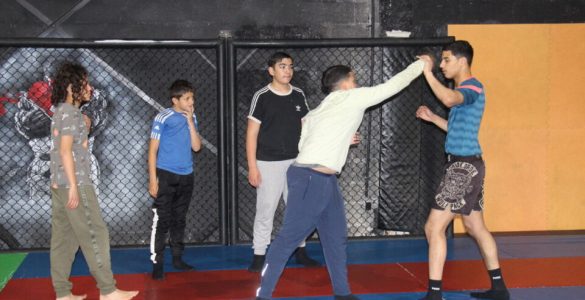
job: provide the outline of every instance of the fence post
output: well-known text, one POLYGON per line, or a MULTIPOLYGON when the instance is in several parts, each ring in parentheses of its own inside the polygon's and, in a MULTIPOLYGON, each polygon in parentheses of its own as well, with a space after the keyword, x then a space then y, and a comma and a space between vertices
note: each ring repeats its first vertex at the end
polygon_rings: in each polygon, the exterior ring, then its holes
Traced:
POLYGON ((221 31, 220 34, 224 47, 225 55, 225 77, 226 83, 225 88, 226 102, 226 110, 225 114, 226 118, 224 125, 227 125, 225 129, 226 139, 226 156, 222 159, 225 159, 227 164, 227 176, 226 180, 227 186, 227 204, 225 213, 227 218, 228 245, 232 245, 237 243, 238 218, 237 187, 237 130, 236 121, 237 115, 236 90, 235 86, 236 82, 235 48, 233 44, 233 38, 230 31, 221 31))
POLYGON ((219 135, 218 136, 218 171, 219 193, 218 214, 220 217, 220 244, 225 245, 229 242, 228 224, 229 220, 227 212, 228 202, 228 189, 227 178, 228 171, 227 167, 226 154, 227 147, 226 146, 226 104, 227 96, 225 48, 227 39, 220 33, 216 50, 217 54, 217 77, 218 83, 217 96, 218 112, 217 123, 219 135))

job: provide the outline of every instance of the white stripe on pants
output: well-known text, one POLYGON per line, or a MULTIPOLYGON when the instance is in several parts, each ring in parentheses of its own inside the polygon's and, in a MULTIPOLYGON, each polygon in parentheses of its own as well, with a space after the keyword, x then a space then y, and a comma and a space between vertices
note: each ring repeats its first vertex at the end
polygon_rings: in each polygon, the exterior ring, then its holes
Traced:
MULTIPOLYGON (((288 193, 286 175, 288 169, 294 161, 294 159, 280 161, 257 161, 257 165, 261 178, 261 183, 257 189, 257 195, 256 212, 254 221, 253 236, 253 247, 255 255, 265 255, 267 247, 270 243, 274 217, 281 195, 286 205, 288 193)), ((305 240, 300 244, 301 248, 305 246, 305 240)))
POLYGON ((150 254, 151 252, 150 260, 155 264, 157 263, 156 258, 155 244, 156 238, 155 240, 156 235, 156 231, 159 219, 159 218, 156 207, 152 209, 152 210, 154 214, 153 218, 153 222, 151 230, 150 247, 150 254))

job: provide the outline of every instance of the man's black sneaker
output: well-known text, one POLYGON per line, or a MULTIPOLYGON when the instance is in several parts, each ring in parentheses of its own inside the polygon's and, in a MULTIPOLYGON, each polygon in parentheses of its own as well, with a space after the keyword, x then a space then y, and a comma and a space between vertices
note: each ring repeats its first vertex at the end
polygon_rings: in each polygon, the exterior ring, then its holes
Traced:
POLYGON ((321 265, 319 262, 309 257, 306 251, 305 247, 298 247, 296 251, 295 256, 296 262, 306 267, 317 267, 321 265))
POLYGON ((184 262, 181 257, 173 257, 173 266, 175 269, 182 270, 193 270, 194 268, 194 267, 184 262))
POLYGON ((259 272, 261 271, 265 261, 265 255, 254 255, 253 261, 252 262, 248 269, 249 272, 259 272))

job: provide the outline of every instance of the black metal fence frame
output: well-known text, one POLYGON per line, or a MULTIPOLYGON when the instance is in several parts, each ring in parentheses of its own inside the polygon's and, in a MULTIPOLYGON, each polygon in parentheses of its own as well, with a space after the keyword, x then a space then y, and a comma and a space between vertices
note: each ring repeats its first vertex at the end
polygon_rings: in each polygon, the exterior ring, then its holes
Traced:
POLYGON ((232 38, 228 34, 217 39, 209 40, 102 40, 76 39, 6 39, 0 40, 0 47, 72 48, 216 48, 217 62, 217 102, 218 114, 217 118, 218 146, 218 177, 220 229, 220 244, 227 245, 237 244, 238 197, 237 168, 237 152, 236 97, 236 53, 237 49, 254 48, 324 48, 347 47, 375 47, 434 46, 443 45, 453 41, 453 37, 422 39, 407 39, 403 38, 393 39, 366 38, 344 39, 284 40, 240 40, 232 38))
MULTIPOLYGON (((226 49, 226 78, 227 112, 228 132, 226 133, 228 149, 227 165, 235 167, 227 169, 228 192, 227 190, 228 204, 227 219, 230 223, 228 232, 230 235, 228 239, 229 244, 237 244, 238 199, 237 164, 237 116, 232 113, 236 111, 237 100, 236 95, 236 53, 237 49, 251 48, 324 48, 347 47, 386 47, 390 46, 394 47, 415 46, 435 46, 447 44, 455 40, 453 37, 436 38, 426 39, 410 39, 406 38, 390 39, 368 38, 342 39, 317 39, 295 40, 242 40, 232 39, 228 37, 224 40, 226 49)), ((369 238, 359 238, 362 239, 371 239, 369 238)), ((372 56, 372 64, 374 59, 372 56)))
POLYGON ((220 236, 219 243, 224 245, 228 243, 227 221, 225 212, 227 207, 226 195, 227 187, 225 179, 228 167, 226 157, 226 142, 225 134, 226 130, 225 123, 226 96, 225 55, 225 39, 197 40, 99 40, 77 39, 21 39, 17 38, 15 39, 0 39, 0 47, 24 47, 47 48, 144 48, 148 49, 159 48, 200 48, 215 49, 218 63, 217 79, 217 100, 218 114, 217 119, 218 141, 218 171, 219 193, 218 214, 220 217, 220 236))

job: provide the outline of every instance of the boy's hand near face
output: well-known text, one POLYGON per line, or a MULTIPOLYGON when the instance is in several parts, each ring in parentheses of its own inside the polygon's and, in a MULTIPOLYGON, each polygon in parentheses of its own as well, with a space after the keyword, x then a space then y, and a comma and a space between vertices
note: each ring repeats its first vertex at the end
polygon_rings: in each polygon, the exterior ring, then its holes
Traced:
POLYGON ((187 110, 182 112, 182 113, 186 118, 188 122, 193 123, 193 121, 194 107, 192 106, 187 110))

